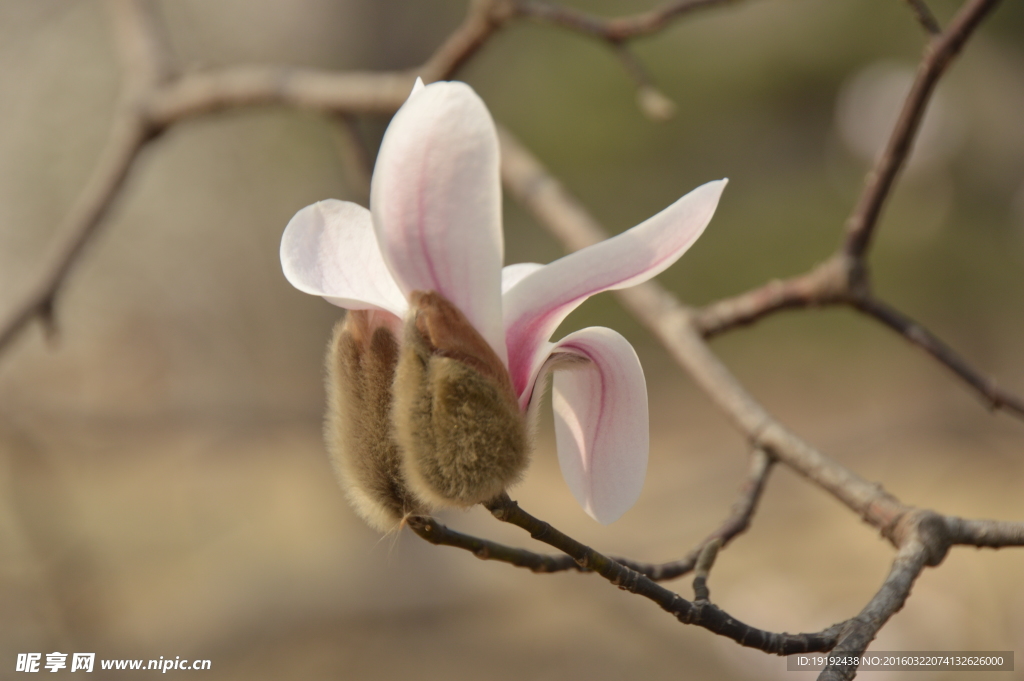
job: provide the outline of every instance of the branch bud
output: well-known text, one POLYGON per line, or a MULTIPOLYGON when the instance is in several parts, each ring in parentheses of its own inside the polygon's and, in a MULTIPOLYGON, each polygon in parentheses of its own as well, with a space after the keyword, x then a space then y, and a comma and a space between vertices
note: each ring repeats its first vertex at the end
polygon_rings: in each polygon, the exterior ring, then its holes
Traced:
POLYGON ((373 528, 386 533, 398 528, 407 515, 425 513, 425 506, 408 491, 402 472, 402 457, 391 431, 392 385, 399 354, 398 344, 389 326, 390 321, 385 312, 349 311, 344 320, 337 324, 326 358, 327 413, 325 419, 325 439, 336 473, 349 501, 358 514, 373 528))
POLYGON ((394 386, 393 420, 395 436, 404 454, 403 474, 414 494, 435 507, 467 507, 492 499, 518 480, 528 463, 527 423, 519 407, 506 366, 458 308, 436 292, 412 292, 394 386))

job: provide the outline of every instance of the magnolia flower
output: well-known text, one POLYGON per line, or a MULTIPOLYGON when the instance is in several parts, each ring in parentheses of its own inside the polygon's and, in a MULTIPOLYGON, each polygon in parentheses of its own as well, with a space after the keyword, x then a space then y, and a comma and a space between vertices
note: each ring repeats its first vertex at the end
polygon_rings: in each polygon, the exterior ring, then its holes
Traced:
POLYGON ((490 498, 519 477, 526 463, 530 422, 546 372, 553 371, 552 397, 559 463, 570 490, 588 514, 603 524, 616 520, 638 499, 646 472, 649 443, 648 409, 645 378, 635 351, 619 333, 603 327, 586 328, 550 343, 551 335, 570 312, 595 293, 640 284, 668 268, 695 242, 713 216, 726 179, 703 184, 653 217, 619 235, 545 265, 527 263, 504 266, 498 141, 494 124, 480 97, 464 82, 440 82, 425 86, 419 81, 386 130, 372 178, 370 210, 349 202, 326 200, 304 208, 293 217, 282 236, 281 257, 285 277, 297 288, 351 311, 332 348, 337 378, 356 381, 333 409, 357 409, 388 401, 370 420, 350 415, 342 419, 356 434, 343 434, 335 447, 360 451, 334 453, 358 511, 382 530, 404 512, 445 505, 467 506, 490 498))

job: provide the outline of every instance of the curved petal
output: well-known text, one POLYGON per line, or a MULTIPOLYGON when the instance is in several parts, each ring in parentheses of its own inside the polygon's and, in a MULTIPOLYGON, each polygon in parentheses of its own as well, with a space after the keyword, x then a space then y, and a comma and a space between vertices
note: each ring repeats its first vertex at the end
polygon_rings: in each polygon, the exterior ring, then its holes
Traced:
POLYGON ((573 355, 584 361, 568 363, 568 368, 554 373, 552 392, 558 458, 563 475, 573 494, 588 514, 603 525, 616 521, 639 497, 646 472, 649 447, 649 427, 647 395, 644 374, 634 349, 620 334, 607 328, 591 327, 571 334, 556 344, 550 357, 555 360, 561 355, 573 355))
POLYGON ((458 307, 505 363, 507 357, 501 315, 501 266, 503 258, 498 143, 494 124, 483 102, 467 84, 455 82, 438 82, 415 90, 390 123, 382 143, 371 184, 371 206, 374 224, 384 257, 401 290, 408 296, 413 290, 436 291, 458 307))
POLYGON ((502 274, 501 285, 503 294, 528 275, 545 266, 538 263, 518 263, 505 266, 502 270, 502 274))
POLYGON ((561 258, 524 277, 503 296, 506 341, 509 349, 509 368, 517 394, 522 397, 531 377, 544 359, 538 356, 541 346, 570 312, 590 296, 603 291, 628 287, 650 279, 674 263, 698 238, 712 218, 727 180, 717 180, 698 187, 653 217, 619 235, 561 258))
POLYGON ((400 317, 404 315, 407 303, 386 265, 378 246, 369 211, 358 204, 331 199, 319 202, 301 209, 289 222, 282 237, 280 256, 283 270, 288 281, 300 291, 321 296, 334 304, 347 309, 375 309, 388 311, 400 317))

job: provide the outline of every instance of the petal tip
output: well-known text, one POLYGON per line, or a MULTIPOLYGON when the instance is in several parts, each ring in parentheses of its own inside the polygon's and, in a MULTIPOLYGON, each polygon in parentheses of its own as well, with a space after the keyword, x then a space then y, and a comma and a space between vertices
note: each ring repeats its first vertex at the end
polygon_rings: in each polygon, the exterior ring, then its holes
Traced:
POLYGON ((624 509, 606 510, 602 512, 599 512, 591 508, 586 508, 585 510, 588 515, 597 522, 602 525, 609 525, 620 519, 629 508, 624 509))
MULTIPOLYGON (((715 180, 709 181, 691 191, 687 196, 691 196, 697 201, 707 206, 713 214, 729 181, 728 177, 715 180)), ((712 215, 708 215, 709 222, 712 215)))
POLYGON ((710 181, 706 183, 702 186, 717 190, 720 194, 729 183, 729 178, 721 178, 721 179, 710 181))

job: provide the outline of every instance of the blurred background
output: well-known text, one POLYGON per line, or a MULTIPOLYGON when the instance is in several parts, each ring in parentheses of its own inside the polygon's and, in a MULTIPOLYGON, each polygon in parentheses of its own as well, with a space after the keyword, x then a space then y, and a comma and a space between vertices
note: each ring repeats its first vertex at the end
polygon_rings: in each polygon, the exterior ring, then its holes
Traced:
MULTIPOLYGON (((0 356, 0 676, 11 675, 17 652, 95 652, 98 658, 204 658, 213 661, 209 679, 318 679, 795 678, 784 662, 676 622, 653 605, 585 574, 538 575, 424 543, 410 533, 380 538, 349 510, 335 482, 320 439, 323 349, 340 310, 291 288, 281 275, 277 249, 284 226, 298 208, 327 197, 360 200, 360 183, 343 159, 352 151, 334 121, 312 114, 264 106, 195 118, 176 126, 147 148, 100 235, 90 244, 58 302, 59 335, 49 341, 36 324, 0 356)), ((691 15, 634 47, 678 112, 667 123, 650 122, 637 108, 633 84, 605 46, 550 26, 516 22, 497 35, 462 73, 492 109, 613 232, 629 228, 707 180, 728 176, 731 184, 705 237, 660 280, 690 303, 701 303, 806 269, 833 250, 869 164, 884 139, 923 46, 923 34, 903 2, 853 0, 752 0, 691 15)), ((878 291, 1019 395, 1024 384, 1024 5, 1007 1, 985 23, 942 84, 913 161, 887 207, 871 260, 878 291)), ((972 517, 1024 520, 1024 423, 987 410, 943 369, 882 327, 847 310, 783 313, 713 344, 767 408, 820 449, 910 503, 972 517)), ((26 294, 69 206, 85 183, 108 133, 121 76, 107 14, 98 2, 0 1, 0 319, 26 294)), ((650 476, 638 504, 613 526, 599 527, 576 506, 557 469, 548 408, 529 475, 512 494, 527 509, 603 552, 656 562, 680 557, 725 517, 746 469, 746 443, 665 354, 606 294, 574 312, 558 335, 589 324, 615 327, 633 341, 647 372, 652 407, 650 476)), ((710 582, 713 600, 750 624, 773 630, 814 631, 856 614, 882 582, 894 551, 837 501, 777 467, 751 531, 721 555, 710 582)), ((463 0, 176 0, 159 4, 181 68, 272 62, 340 69, 407 69, 423 61, 464 16, 463 0)), ((959 549, 921 576, 907 605, 873 643, 874 650, 1024 650, 1024 551, 959 549)), ((560 246, 510 200, 506 202, 507 261, 551 261, 560 246)), ((443 517, 456 528, 529 547, 528 538, 475 510, 443 517)), ((634 12, 653 3, 577 0, 572 6, 607 15, 634 12)), ((367 118, 358 122, 374 149, 387 121, 367 118)), ((946 22, 959 3, 935 0, 934 11, 946 22)))

